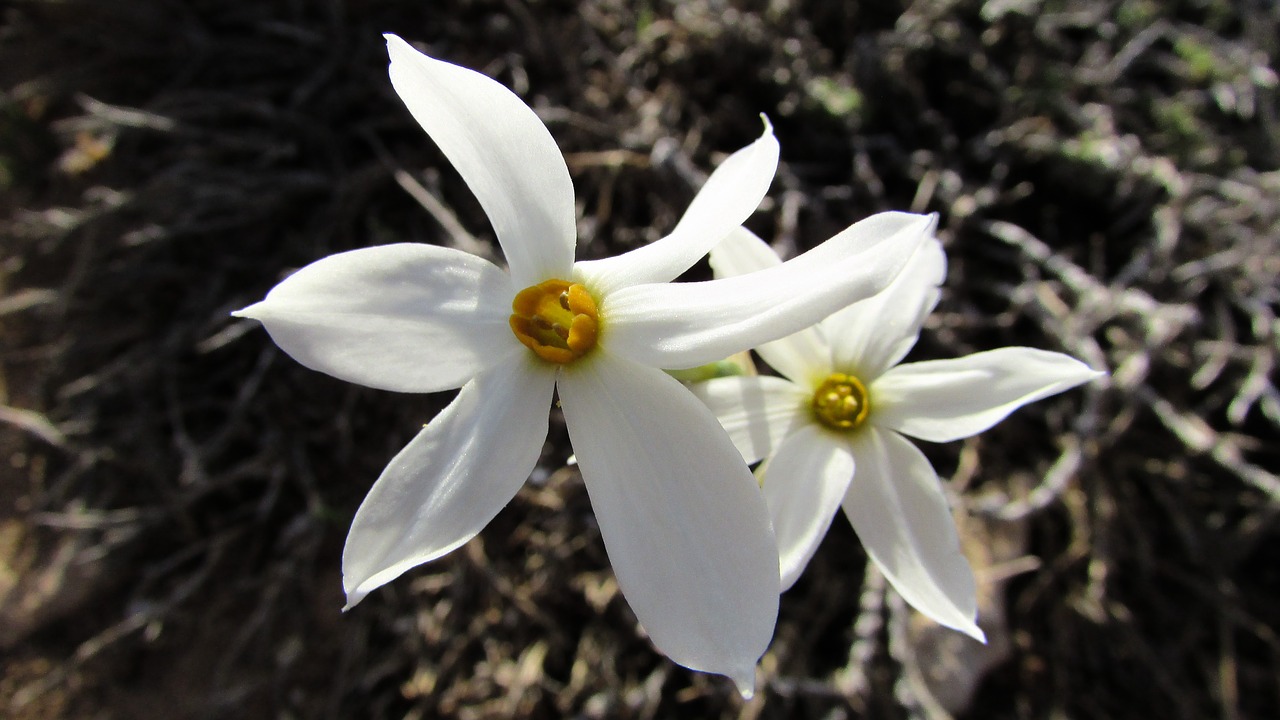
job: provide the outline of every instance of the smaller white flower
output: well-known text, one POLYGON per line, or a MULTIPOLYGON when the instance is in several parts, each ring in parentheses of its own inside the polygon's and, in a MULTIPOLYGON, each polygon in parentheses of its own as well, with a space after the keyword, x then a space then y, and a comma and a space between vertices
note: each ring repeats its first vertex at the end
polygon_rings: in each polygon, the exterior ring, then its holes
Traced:
MULTIPOLYGON (((987 429, 1024 404, 1064 391, 1102 375, 1064 354, 1013 346, 956 359, 898 364, 915 343, 924 320, 937 302, 947 263, 940 243, 933 238, 921 245, 898 278, 882 293, 847 307, 811 328, 756 348, 761 357, 785 377, 749 376, 718 378, 694 386, 695 392, 711 407, 749 464, 764 459, 762 486, 778 542, 783 590, 789 588, 803 571, 841 506, 873 561, 912 606, 938 623, 986 641, 976 622, 976 583, 964 556, 940 481, 927 459, 904 435, 938 443, 963 438, 987 429)), ((768 245, 745 229, 739 229, 711 251, 711 264, 717 277, 744 275, 776 266, 782 262, 768 245)))

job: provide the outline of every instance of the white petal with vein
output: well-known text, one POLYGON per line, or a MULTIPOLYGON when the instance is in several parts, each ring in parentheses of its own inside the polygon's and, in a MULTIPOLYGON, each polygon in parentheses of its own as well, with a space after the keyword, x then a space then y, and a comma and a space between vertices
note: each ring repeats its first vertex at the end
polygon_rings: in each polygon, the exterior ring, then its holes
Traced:
POLYGON ((882 213, 857 223, 819 246, 781 265, 749 274, 709 282, 641 285, 624 288, 604 298, 601 312, 610 351, 651 366, 678 369, 704 364, 794 333, 838 310, 887 286, 925 238, 934 221, 928 216, 899 213, 882 213))
POLYGON ((905 434, 929 441, 942 442, 968 437, 987 429, 1023 405, 1064 391, 1102 375, 1075 359, 1060 353, 1022 347, 1010 347, 978 353, 961 358, 904 364, 893 368, 875 381, 871 388, 873 421, 878 425, 893 428, 905 434))
POLYGON ((408 392, 432 392, 459 387, 479 371, 522 349, 507 326, 513 290, 509 276, 491 263, 461 251, 427 245, 406 243, 360 249, 326 257, 297 271, 272 289, 264 300, 233 314, 261 321, 275 342, 302 365, 350 382, 381 389, 408 392))
POLYGON ((357 511, 343 552, 343 580, 350 608, 368 593, 414 567, 444 555, 472 538, 511 500, 535 466, 545 440, 555 378, 553 367, 534 361, 526 354, 486 371, 464 386, 452 403, 436 417, 390 462, 357 511))
POLYGON ((855 460, 846 438, 838 437, 818 426, 812 424, 803 427, 785 438, 765 468, 762 490, 768 505, 778 545, 782 590, 790 588, 802 573, 825 535, 855 475, 855 460))
POLYGON ((692 384, 690 388, 697 398, 710 408, 720 422, 747 463, 754 463, 772 454, 784 437, 810 418, 808 410, 810 395, 806 390, 784 379, 770 376, 732 376, 692 384))
POLYGON ((656 647, 674 661, 692 669, 728 675, 747 693, 754 685, 754 665, 769 644, 776 618, 779 591, 776 549, 767 510, 752 474, 709 410, 673 378, 660 371, 597 351, 596 355, 565 370, 558 386, 567 427, 611 562, 624 595, 656 647))
MULTIPOLYGON (((778 340, 760 345, 756 350, 767 363, 781 374, 799 383, 816 386, 822 379, 833 371, 829 343, 823 333, 821 324, 815 324, 778 340)), ((712 250, 709 259, 716 278, 727 278, 780 266, 782 261, 771 247, 748 229, 740 226, 712 250)))
POLYGON ((564 159, 546 127, 522 100, 495 80, 474 71, 428 57, 395 35, 387 34, 391 83, 414 117, 445 154, 478 199, 493 226, 517 286, 523 288, 551 278, 568 279, 574 258, 576 227, 573 188, 564 159))
POLYGON ((853 440, 853 450, 858 465, 842 506, 867 552, 895 588, 914 608, 937 622, 985 642, 985 636, 975 622, 977 609, 976 586, 970 566, 961 552, 956 527, 936 473, 925 456, 906 439, 889 430, 866 426, 853 440))
POLYGON ((644 283, 665 283, 673 280, 704 256, 722 238, 754 213, 771 184, 778 164, 779 147, 766 118, 764 132, 754 143, 735 152, 719 165, 693 199, 677 226, 665 238, 615 257, 579 263, 575 270, 599 293, 606 294, 623 287, 644 283))
POLYGON ((900 361, 914 345, 924 322, 938 302, 940 285, 946 276, 946 258, 940 242, 932 238, 920 246, 906 266, 890 286, 880 293, 831 315, 820 324, 831 344, 834 365, 844 371, 856 373, 863 382, 870 382, 900 361))

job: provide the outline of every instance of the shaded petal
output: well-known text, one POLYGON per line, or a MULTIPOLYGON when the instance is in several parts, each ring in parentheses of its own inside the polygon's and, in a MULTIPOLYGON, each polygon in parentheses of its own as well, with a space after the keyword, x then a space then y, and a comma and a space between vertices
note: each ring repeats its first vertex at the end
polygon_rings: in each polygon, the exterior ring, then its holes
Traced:
POLYGON ((768 376, 734 376, 714 379, 688 386, 694 395, 711 409, 747 463, 755 463, 772 454, 782 439, 799 425, 809 421, 808 406, 811 398, 809 392, 785 379, 768 376))
POLYGON ((754 665, 769 643, 776 618, 779 592, 776 548, 767 510, 752 474, 709 410, 673 378, 660 371, 599 351, 586 362, 580 362, 562 372, 559 390, 567 427, 613 568, 629 604, 659 650, 684 667, 730 676, 746 695, 754 685, 754 665))
POLYGON ((911 363, 894 367, 871 386, 872 419, 875 423, 924 440, 943 442, 968 437, 987 429, 1021 406, 1063 391, 1103 375, 1075 359, 1060 353, 1022 347, 1009 347, 970 355, 962 358, 911 363))
POLYGON ((480 374, 463 387, 452 403, 429 423, 388 465, 356 512, 343 552, 343 580, 349 609, 374 590, 412 568, 446 554, 474 537, 514 496, 534 468, 544 443, 555 380, 555 368, 522 356, 480 374))
POLYGON ((915 344, 924 321, 937 304, 940 295, 939 286, 946 277, 946 257, 940 242, 932 238, 920 246, 901 273, 884 291, 835 313, 822 322, 821 326, 830 342, 835 366, 845 372, 852 372, 866 382, 870 382, 898 363, 915 344))
MULTIPOLYGON (((781 374, 799 383, 816 386, 833 371, 829 344, 823 333, 821 324, 815 324, 779 340, 763 344, 755 349, 767 363, 781 374)), ((768 244, 744 227, 739 227, 718 244, 710 253, 710 263, 716 278, 727 278, 780 266, 782 261, 768 244)))
POLYGON ((665 238, 615 257, 579 263, 575 269, 597 293, 606 294, 623 287, 644 283, 665 283, 673 280, 699 260, 722 238, 754 213, 772 182, 778 164, 779 148, 768 120, 762 116, 766 128, 757 141, 734 153, 719 165, 696 195, 676 227, 665 238))
POLYGON ((706 282, 630 286, 603 298, 601 317, 610 351, 648 365, 677 369, 698 366, 794 333, 813 324, 833 312, 886 287, 926 237, 933 224, 933 217, 903 213, 881 213, 854 225, 815 248, 779 266, 744 275, 706 282))
POLYGON ((517 286, 523 288, 551 278, 569 279, 575 250, 576 229, 573 186, 565 162, 547 128, 524 102, 505 87, 480 73, 426 56, 395 35, 387 34, 391 84, 415 119, 434 140, 476 196, 492 224, 517 286))
POLYGON ((708 259, 716 279, 742 275, 779 266, 783 262, 771 246, 746 227, 737 226, 711 249, 708 259))
POLYGON ((762 490, 769 509, 778 546, 782 589, 789 589, 802 573, 825 535, 849 487, 855 471, 855 460, 847 441, 815 425, 804 425, 783 440, 776 454, 768 462, 764 470, 762 490))
POLYGON ((429 245, 407 243, 360 249, 329 256, 302 268, 274 287, 264 300, 232 314, 261 321, 277 345, 304 366, 360 385, 401 392, 430 392, 458 388, 478 372, 522 348, 509 330, 510 305, 514 292, 507 274, 487 261, 461 251, 429 245))
POLYGON ((899 593, 918 611, 939 623, 985 642, 985 636, 975 622, 977 610, 976 587, 971 568, 961 552, 956 528, 938 477, 925 456, 910 442, 894 432, 868 426, 853 437, 853 449, 858 468, 842 506, 869 555, 899 593))

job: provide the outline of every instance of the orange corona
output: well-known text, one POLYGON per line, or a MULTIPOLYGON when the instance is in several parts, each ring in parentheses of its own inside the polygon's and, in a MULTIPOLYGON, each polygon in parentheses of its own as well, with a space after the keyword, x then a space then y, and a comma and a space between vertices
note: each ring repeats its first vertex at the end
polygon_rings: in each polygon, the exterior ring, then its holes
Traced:
POLYGON ((584 286, 557 279, 552 279, 524 289, 515 296, 509 321, 511 329, 519 341, 544 360, 559 364, 571 363, 591 351, 596 345, 599 332, 599 320, 596 302, 584 286))

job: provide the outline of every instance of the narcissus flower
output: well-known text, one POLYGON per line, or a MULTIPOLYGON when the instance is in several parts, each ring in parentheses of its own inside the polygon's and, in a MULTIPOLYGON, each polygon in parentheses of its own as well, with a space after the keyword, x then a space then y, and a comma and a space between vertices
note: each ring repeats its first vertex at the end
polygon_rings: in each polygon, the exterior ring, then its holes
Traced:
POLYGON ((928 219, 900 213, 855 226, 801 258, 748 278, 669 284, 756 209, 777 170, 778 146, 768 125, 759 140, 726 159, 712 174, 670 236, 615 258, 575 263, 574 192, 567 169, 547 129, 513 93, 481 74, 425 56, 395 36, 388 36, 391 83, 408 108, 458 170, 483 206, 510 267, 506 270, 462 251, 420 244, 398 244, 346 252, 316 261, 283 281, 262 301, 236 314, 260 320, 279 346, 307 367, 366 386, 402 392, 434 392, 461 387, 457 397, 392 460, 357 511, 342 558, 348 607, 409 569, 448 553, 473 537, 510 501, 535 467, 544 444, 553 394, 557 389, 570 437, 620 587, 656 647, 681 665, 731 676, 745 694, 754 686, 754 665, 772 637, 779 588, 776 549, 764 501, 752 476, 711 412, 662 369, 698 366, 798 330, 889 283, 927 234, 928 219))
MULTIPOLYGON (((762 486, 778 542, 783 589, 789 588, 803 571, 841 506, 871 558, 910 605, 935 621, 984 640, 976 621, 975 581, 961 548, 940 480, 926 458, 904 435, 938 443, 963 438, 985 430, 1024 404, 1061 392, 1101 375, 1064 354, 1020 347, 1003 348, 957 359, 898 364, 915 343, 925 318, 936 304, 946 267, 942 245, 932 238, 921 246, 906 267, 886 291, 835 313, 813 327, 756 348, 761 357, 784 377, 748 376, 717 378, 693 387, 718 417, 750 464, 763 459, 762 486)), ((775 270, 782 262, 767 244, 741 228, 710 252, 715 277, 747 278, 775 270)))

